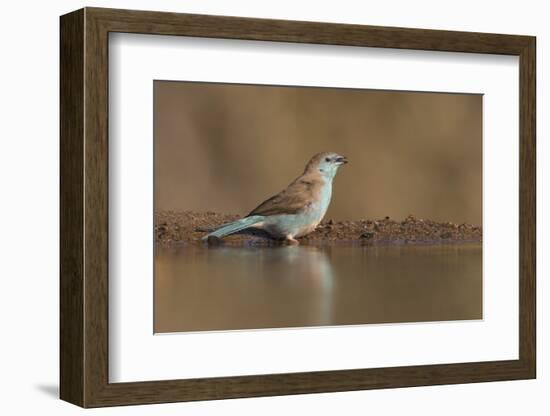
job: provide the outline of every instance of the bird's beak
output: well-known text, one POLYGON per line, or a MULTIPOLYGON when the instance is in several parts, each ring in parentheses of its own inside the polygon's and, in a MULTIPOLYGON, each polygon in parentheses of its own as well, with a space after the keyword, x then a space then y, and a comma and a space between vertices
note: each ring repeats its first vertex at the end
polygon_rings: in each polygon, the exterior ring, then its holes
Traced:
POLYGON ((344 156, 339 156, 336 158, 336 162, 341 165, 349 163, 348 162, 348 161, 346 157, 344 156))

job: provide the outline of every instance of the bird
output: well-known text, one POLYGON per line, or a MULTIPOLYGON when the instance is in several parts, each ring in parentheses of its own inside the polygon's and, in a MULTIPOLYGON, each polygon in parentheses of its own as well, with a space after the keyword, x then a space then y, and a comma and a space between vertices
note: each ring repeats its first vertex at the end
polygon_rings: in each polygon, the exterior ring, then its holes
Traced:
POLYGON ((287 188, 263 202, 244 217, 238 220, 224 224, 212 230, 201 239, 208 241, 218 240, 230 235, 250 228, 263 230, 273 238, 294 245, 300 242, 295 239, 313 232, 325 215, 331 201, 333 180, 339 168, 349 162, 346 157, 333 152, 323 152, 315 154, 308 162, 302 174, 289 184, 287 188))

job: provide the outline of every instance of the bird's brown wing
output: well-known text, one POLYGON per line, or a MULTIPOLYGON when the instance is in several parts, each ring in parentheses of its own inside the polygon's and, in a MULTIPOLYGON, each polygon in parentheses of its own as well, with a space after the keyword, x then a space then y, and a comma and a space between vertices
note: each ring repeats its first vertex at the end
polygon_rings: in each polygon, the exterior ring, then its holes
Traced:
POLYGON ((261 204, 248 214, 248 216, 257 215, 267 216, 285 214, 296 214, 318 200, 321 187, 323 183, 321 179, 302 176, 290 184, 285 190, 261 203, 261 204))

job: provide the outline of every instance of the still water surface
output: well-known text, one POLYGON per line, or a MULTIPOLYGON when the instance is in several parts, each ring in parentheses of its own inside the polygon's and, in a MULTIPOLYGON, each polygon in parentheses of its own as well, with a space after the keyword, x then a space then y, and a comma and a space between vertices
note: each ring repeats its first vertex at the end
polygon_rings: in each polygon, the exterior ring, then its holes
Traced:
POLYGON ((245 248, 241 247, 184 247, 176 249, 158 249, 155 258, 155 332, 169 332, 293 327, 334 325, 482 319, 482 254, 481 243, 441 246, 325 246, 321 247, 297 246, 245 248))

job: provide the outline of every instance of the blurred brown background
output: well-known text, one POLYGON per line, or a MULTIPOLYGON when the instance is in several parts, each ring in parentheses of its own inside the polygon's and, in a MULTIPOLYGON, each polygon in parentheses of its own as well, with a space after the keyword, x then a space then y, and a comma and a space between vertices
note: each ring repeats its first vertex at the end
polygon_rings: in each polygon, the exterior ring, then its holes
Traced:
POLYGON ((347 156, 351 163, 341 168, 335 179, 332 202, 326 217, 336 220, 389 217, 400 219, 409 214, 438 221, 467 222, 481 226, 482 216, 482 95, 270 86, 154 81, 155 137, 155 210, 188 210, 246 214, 261 202, 284 188, 301 173, 310 156, 321 151, 333 151, 347 156))

